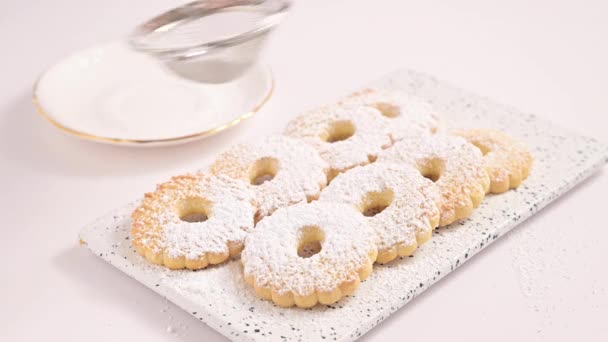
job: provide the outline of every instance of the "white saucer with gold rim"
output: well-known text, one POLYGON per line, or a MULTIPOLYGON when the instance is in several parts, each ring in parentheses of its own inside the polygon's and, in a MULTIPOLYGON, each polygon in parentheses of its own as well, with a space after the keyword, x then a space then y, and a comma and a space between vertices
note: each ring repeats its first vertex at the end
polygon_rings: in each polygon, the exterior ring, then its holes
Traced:
POLYGON ((151 56, 133 51, 126 42, 121 41, 99 45, 77 52, 54 65, 41 76, 34 89, 34 101, 40 113, 52 124, 63 131, 79 137, 100 142, 125 145, 146 146, 180 143, 209 136, 230 127, 255 114, 272 95, 274 83, 270 70, 262 64, 254 64, 237 78, 229 82, 216 84, 194 82, 177 76, 151 56))

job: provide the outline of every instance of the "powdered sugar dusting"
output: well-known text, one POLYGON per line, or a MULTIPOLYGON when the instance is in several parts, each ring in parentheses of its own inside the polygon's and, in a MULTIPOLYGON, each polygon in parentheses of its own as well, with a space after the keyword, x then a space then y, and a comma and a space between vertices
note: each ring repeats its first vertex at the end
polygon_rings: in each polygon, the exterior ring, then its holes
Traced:
POLYGON ((434 227, 431 222, 433 218, 438 219, 440 198, 439 191, 433 182, 421 176, 417 170, 405 165, 401 165, 378 162, 370 165, 355 168, 346 173, 340 175, 321 193, 320 201, 347 203, 360 209, 365 196, 370 193, 378 193, 388 190, 392 191, 393 197, 392 202, 386 209, 372 217, 367 217, 366 220, 377 234, 379 250, 385 250, 401 244, 409 246, 416 243, 416 236, 420 233, 427 235, 434 227))
POLYGON ((434 109, 430 103, 417 96, 400 91, 394 90, 375 88, 368 88, 351 95, 339 102, 344 105, 365 106, 377 109, 377 120, 381 120, 386 121, 390 131, 391 138, 394 140, 400 140, 406 136, 410 136, 413 134, 429 134, 438 130, 439 124, 439 119, 434 109))
POLYGON ((519 179, 523 176, 527 176, 527 172, 531 166, 532 162, 532 156, 525 146, 502 132, 497 130, 485 129, 461 129, 452 131, 452 134, 460 136, 480 148, 484 154, 484 161, 489 171, 492 182, 500 183, 505 181, 509 181, 510 177, 514 175, 519 179), (521 173, 526 172, 526 174, 521 173))
MULTIPOLYGON (((476 126, 492 127, 521 138, 535 156, 535 167, 526 182, 517 189, 498 196, 488 196, 471 217, 452 226, 435 230, 433 238, 419 248, 411 258, 404 258, 383 266, 376 266, 368 279, 360 284, 356 292, 333 305, 319 305, 310 309, 281 309, 268 301, 260 300, 242 276, 243 267, 240 261, 230 261, 218 267, 210 267, 203 271, 169 271, 164 267, 151 264, 135 252, 129 240, 130 215, 136 205, 127 205, 103 216, 83 229, 80 238, 91 251, 120 270, 181 307, 195 317, 234 341, 266 341, 331 340, 346 342, 355 340, 388 317, 445 275, 451 272, 502 235, 605 165, 608 157, 608 147, 594 139, 583 137, 538 118, 438 81, 427 75, 409 71, 402 71, 387 76, 377 85, 404 89, 433 103, 449 122, 471 127, 476 126)), ((606 292, 604 286, 592 284, 590 290, 606 292)), ((541 240, 552 234, 539 234, 531 237, 541 240)), ((516 265, 520 259, 514 258, 516 265)))
POLYGON ((331 169, 336 173, 342 172, 356 166, 368 164, 372 160, 384 149, 391 145, 389 126, 386 121, 377 120, 379 114, 375 108, 356 106, 327 106, 322 108, 305 113, 290 121, 285 130, 285 134, 289 136, 302 139, 316 148, 319 152, 322 158, 328 162, 331 169), (334 122, 350 122, 354 127, 354 134, 345 140, 328 143, 327 138, 334 122))
POLYGON ((484 166, 481 152, 462 138, 458 137, 437 134, 430 136, 406 137, 379 156, 378 161, 404 163, 415 167, 422 172, 432 164, 431 168, 440 169, 440 175, 436 183, 441 192, 442 200, 442 219, 448 215, 453 215, 457 208, 471 206, 471 195, 475 193, 484 195, 489 185, 489 179, 484 166))
POLYGON ((140 207, 134 211, 133 238, 135 244, 139 243, 146 248, 159 252, 165 252, 172 258, 184 256, 188 259, 194 260, 208 253, 228 253, 227 243, 231 242, 242 243, 248 230, 253 229, 253 216, 255 209, 251 203, 253 199, 253 195, 242 182, 225 177, 218 177, 200 174, 175 177, 170 181, 159 185, 156 192, 146 195, 140 207), (203 222, 188 222, 182 221, 176 208, 180 202, 198 198, 206 200, 210 206, 207 220, 203 222))
POLYGON ((374 235, 364 221, 362 216, 352 207, 342 204, 322 202, 301 204, 281 209, 260 221, 253 232, 247 236, 245 248, 242 253, 245 275, 254 277, 256 284, 274 289, 280 293, 292 292, 298 295, 306 296, 317 291, 333 291, 343 282, 358 277, 358 270, 369 262, 369 254, 376 250, 374 235), (297 254, 303 227, 317 227, 323 234, 322 248, 320 252, 308 258, 301 257, 297 254))
POLYGON ((251 169, 258 160, 265 158, 275 158, 278 162, 278 170, 272 179, 257 185, 251 185, 250 189, 254 192, 258 208, 258 216, 262 217, 270 214, 281 207, 305 201, 310 198, 316 198, 327 182, 326 172, 328 167, 315 150, 301 141, 278 135, 274 135, 253 143, 236 144, 220 155, 211 166, 211 171, 217 175, 221 174, 251 183, 250 175, 251 169))

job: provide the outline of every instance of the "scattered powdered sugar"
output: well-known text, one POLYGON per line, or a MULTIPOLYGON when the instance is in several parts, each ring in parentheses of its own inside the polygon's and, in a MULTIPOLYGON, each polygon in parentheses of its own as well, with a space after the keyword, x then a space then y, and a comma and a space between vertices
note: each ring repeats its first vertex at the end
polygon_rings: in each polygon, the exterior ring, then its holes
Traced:
POLYGON ((298 295, 309 295, 315 291, 334 291, 342 282, 351 280, 358 276, 358 271, 365 265, 371 262, 369 254, 376 250, 374 234, 359 213, 353 207, 344 204, 315 201, 311 203, 303 203, 281 209, 259 222, 255 230, 247 236, 245 247, 241 255, 245 276, 253 277, 257 285, 271 288, 282 294, 290 291, 298 295), (320 252, 308 258, 298 256, 298 248, 306 228, 320 230, 322 237, 320 252))
POLYGON ((429 136, 407 137, 398 142, 379 156, 378 161, 404 163, 415 167, 424 174, 429 169, 434 169, 439 172, 439 177, 435 183, 439 188, 442 198, 442 216, 453 215, 457 208, 471 205, 471 194, 476 193, 485 194, 488 181, 488 176, 483 163, 483 157, 480 151, 461 137, 437 134, 429 136))
POLYGON ((438 219, 440 198, 439 190, 431 181, 421 176, 419 172, 410 166, 386 163, 373 163, 373 164, 361 167, 357 167, 336 177, 328 187, 321 192, 320 201, 336 202, 350 204, 361 210, 366 210, 361 207, 366 196, 371 193, 381 193, 387 191, 392 192, 392 203, 387 203, 388 207, 374 216, 365 218, 377 234, 379 250, 385 250, 401 244, 409 246, 417 242, 417 234, 422 233, 428 234, 435 227, 430 223, 433 218, 438 219))
MULTIPOLYGON (((569 301, 564 301, 563 294, 568 292, 564 289, 571 289, 577 281, 577 272, 568 273, 574 267, 584 267, 585 262, 575 257, 577 249, 588 243, 583 239, 575 241, 564 234, 564 229, 570 229, 577 224, 573 222, 563 225, 534 225, 533 221, 524 229, 517 229, 507 236, 512 245, 509 256, 517 276, 521 293, 524 297, 524 301, 530 311, 534 313, 533 317, 537 320, 535 324, 540 332, 552 324, 552 319, 558 311, 564 312, 568 311, 576 306, 567 307, 569 301), (571 260, 576 260, 575 264, 571 260)), ((578 298, 575 304, 581 304, 583 298, 578 298)), ((589 287, 593 284, 585 284, 589 287)))
POLYGON ((439 126, 439 119, 430 103, 422 98, 398 90, 394 90, 375 88, 368 88, 351 95, 339 102, 344 105, 367 106, 377 109, 377 120, 385 120, 389 126, 391 138, 396 141, 410 135, 424 133, 429 134, 438 130, 439 126))
POLYGON ((378 113, 376 109, 370 107, 352 106, 340 106, 336 105, 323 107, 319 109, 307 112, 290 121, 285 130, 285 134, 289 136, 302 139, 316 148, 323 159, 327 161, 334 174, 345 171, 355 166, 368 164, 372 160, 384 149, 391 145, 390 132, 390 126, 386 121, 378 120, 378 113), (345 130, 342 134, 351 132, 352 135, 342 140, 332 142, 332 135, 341 129, 345 130), (341 123, 351 127, 336 128, 336 123, 341 123))
POLYGON ((183 256, 192 261, 210 252, 215 253, 226 253, 228 250, 227 243, 234 242, 242 244, 246 234, 254 225, 253 216, 256 208, 252 205, 253 195, 243 182, 226 177, 198 174, 174 177, 171 181, 159 185, 156 192, 146 195, 141 205, 135 212, 133 216, 133 236, 134 242, 139 241, 143 246, 158 251, 164 251, 172 258, 183 256), (182 221, 177 208, 182 201, 189 201, 195 199, 204 199, 209 205, 206 222, 188 222, 182 221))
POLYGON ((249 183, 253 181, 251 172, 258 162, 269 159, 266 172, 274 173, 271 179, 250 187, 254 193, 258 207, 258 217, 262 217, 270 214, 278 208, 305 201, 311 198, 316 198, 322 189, 327 183, 327 163, 322 160, 315 149, 300 141, 285 136, 273 135, 256 142, 239 144, 233 146, 219 156, 211 166, 211 171, 217 175, 222 174, 233 178, 240 179, 249 183))

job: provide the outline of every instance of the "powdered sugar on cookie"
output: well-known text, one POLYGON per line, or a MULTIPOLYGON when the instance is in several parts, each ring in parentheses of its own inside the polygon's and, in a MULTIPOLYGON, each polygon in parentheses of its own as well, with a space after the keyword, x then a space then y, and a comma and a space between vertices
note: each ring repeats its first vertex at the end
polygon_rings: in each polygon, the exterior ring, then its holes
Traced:
POLYGON ((219 263, 240 252, 247 231, 254 227, 253 216, 256 208, 252 205, 253 195, 244 183, 227 177, 218 177, 200 174, 174 177, 168 182, 159 185, 155 192, 147 194, 138 208, 133 212, 132 235, 132 242, 138 252, 153 262, 173 268, 203 268, 209 263, 219 263))
POLYGON ((274 135, 253 143, 235 145, 220 155, 210 167, 212 173, 218 175, 224 175, 247 182, 254 193, 258 208, 257 219, 273 213, 278 208, 317 198, 321 190, 327 183, 326 173, 328 169, 327 163, 323 161, 314 148, 298 140, 283 136, 274 135))
POLYGON ((504 133, 500 131, 489 129, 463 129, 453 131, 452 134, 463 137, 469 142, 479 148, 484 156, 484 161, 491 179, 490 193, 501 193, 513 188, 518 187, 524 179, 528 176, 533 160, 531 153, 527 149, 527 148, 504 133))
POLYGON ((475 207, 479 205, 489 187, 490 182, 489 177, 485 169, 481 152, 462 138, 438 134, 430 136, 406 137, 384 152, 377 160, 384 162, 403 163, 417 168, 423 176, 433 180, 440 190, 442 198, 441 211, 441 220, 440 225, 446 225, 470 215, 475 207))
POLYGON ((378 111, 374 108, 362 106, 344 106, 336 105, 325 107, 302 114, 289 122, 285 130, 286 135, 301 139, 315 147, 321 156, 330 166, 330 178, 355 166, 365 165, 374 160, 381 151, 391 145, 390 132, 390 127, 386 121, 378 120, 378 111))
POLYGON ((371 265, 376 257, 375 236, 360 214, 353 207, 344 204, 321 202, 296 205, 281 209, 259 222, 255 230, 248 235, 242 255, 245 276, 256 288, 256 293, 263 298, 272 299, 278 304, 284 306, 311 306, 319 302, 333 302, 354 289, 361 278, 365 278, 371 271, 371 265), (308 257, 299 256, 299 249, 308 243, 318 243, 320 247, 318 253, 308 257))
POLYGON ((373 164, 361 167, 357 167, 336 177, 328 187, 324 189, 320 197, 320 201, 334 202, 350 204, 366 215, 366 220, 378 236, 378 262, 384 263, 392 260, 399 256, 406 256, 411 254, 418 246, 430 238, 433 230, 439 224, 439 213, 440 194, 438 189, 433 182, 421 176, 419 172, 410 166, 377 162, 373 164))
POLYGON ((352 94, 339 102, 343 105, 364 106, 375 108, 377 111, 377 120, 385 121, 389 124, 391 138, 396 141, 408 136, 420 134, 430 134, 436 132, 439 126, 439 119, 434 109, 430 103, 420 98, 402 91, 374 88, 368 88, 352 94))

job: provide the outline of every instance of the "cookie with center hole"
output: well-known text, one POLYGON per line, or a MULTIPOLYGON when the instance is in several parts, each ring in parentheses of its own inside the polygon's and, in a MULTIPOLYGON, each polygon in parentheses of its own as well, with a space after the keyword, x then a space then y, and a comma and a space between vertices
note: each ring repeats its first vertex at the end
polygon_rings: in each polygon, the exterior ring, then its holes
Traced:
POLYGON ((244 278, 254 289, 256 295, 262 299, 269 300, 282 307, 297 306, 307 308, 318 304, 331 304, 354 292, 360 282, 368 277, 372 270, 372 266, 377 256, 375 235, 363 218, 353 207, 345 204, 315 201, 311 203, 303 203, 279 209, 273 214, 262 219, 247 237, 241 259, 244 266, 244 278))
POLYGON ((407 165, 377 162, 366 166, 357 167, 343 174, 338 175, 327 188, 323 190, 319 200, 323 201, 343 203, 351 205, 364 215, 366 220, 377 235, 378 243, 377 263, 386 263, 393 260, 399 256, 410 256, 417 247, 431 238, 433 229, 438 226, 440 217, 440 193, 436 185, 430 180, 425 178, 415 169, 407 165))
POLYGON ((444 226, 471 215, 473 209, 479 206, 490 186, 490 179, 485 167, 482 154, 476 147, 470 144, 464 139, 460 137, 438 134, 429 136, 407 137, 398 142, 379 156, 378 161, 385 162, 401 163, 414 167, 425 177, 435 182, 441 194, 441 210, 440 226, 444 226))
POLYGON ((528 177, 533 161, 532 155, 525 146, 501 131, 490 129, 458 129, 450 133, 462 137, 472 144, 479 148, 484 156, 484 161, 491 179, 490 192, 497 194, 516 188, 528 177))
POLYGON ((170 181, 158 185, 156 191, 146 194, 139 207, 132 212, 131 242, 137 252, 153 263, 166 266, 171 269, 202 269, 211 264, 219 264, 241 252, 246 233, 254 227, 254 216, 256 209, 253 203, 254 195, 243 182, 222 176, 218 177, 199 173, 173 177, 170 181))
POLYGON ((441 121, 432 105, 427 101, 417 96, 395 89, 367 88, 350 95, 341 100, 339 104, 350 106, 365 106, 373 108, 377 110, 377 119, 386 121, 389 126, 389 132, 392 140, 397 141, 413 134, 433 134, 439 129, 441 121))
POLYGON ((210 167, 211 172, 216 175, 224 175, 247 182, 254 193, 257 206, 256 221, 282 207, 302 202, 310 201, 318 198, 320 192, 327 184, 328 165, 319 155, 315 149, 301 141, 284 136, 274 135, 253 142, 234 145, 217 157, 210 167))
POLYGON ((357 166, 365 165, 375 160, 380 152, 392 144, 390 137, 390 126, 386 121, 378 120, 377 110, 371 107, 359 106, 351 106, 331 105, 307 112, 290 121, 287 126, 284 133, 289 136, 301 139, 315 148, 330 167, 329 176, 330 181, 338 174, 357 166))

